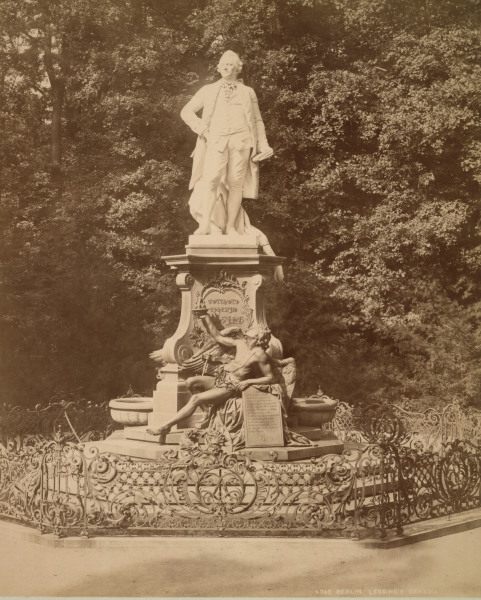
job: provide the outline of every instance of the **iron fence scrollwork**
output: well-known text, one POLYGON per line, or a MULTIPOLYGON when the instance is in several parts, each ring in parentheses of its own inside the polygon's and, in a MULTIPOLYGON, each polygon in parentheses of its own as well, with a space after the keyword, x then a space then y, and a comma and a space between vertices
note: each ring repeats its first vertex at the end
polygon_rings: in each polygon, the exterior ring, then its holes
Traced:
MULTIPOLYGON (((353 434, 343 453, 294 462, 255 461, 241 453, 227 453, 221 434, 191 430, 180 447, 173 447, 156 460, 145 460, 102 452, 92 443, 86 445, 72 435, 72 423, 57 414, 54 420, 55 430, 51 436, 26 433, 21 443, 11 435, 0 446, 0 518, 18 521, 58 535, 150 532, 155 533, 200 532, 264 535, 280 534, 361 537, 400 534, 408 524, 477 508, 481 506, 481 448, 468 440, 449 440, 436 449, 426 447, 398 408, 391 405, 372 405, 351 411, 348 416, 353 434)), ((347 423, 346 411, 340 416, 347 423)))

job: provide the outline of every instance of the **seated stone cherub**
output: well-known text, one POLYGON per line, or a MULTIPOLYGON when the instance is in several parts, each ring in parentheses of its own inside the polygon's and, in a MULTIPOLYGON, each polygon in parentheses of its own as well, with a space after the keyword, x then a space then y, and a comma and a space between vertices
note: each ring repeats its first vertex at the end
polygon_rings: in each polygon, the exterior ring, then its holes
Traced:
POLYGON ((200 317, 205 328, 214 341, 220 345, 235 349, 235 356, 229 363, 218 365, 215 376, 205 375, 200 375, 188 378, 186 382, 191 391, 201 388, 202 392, 195 392, 186 405, 179 410, 175 416, 159 428, 155 429, 148 429, 149 433, 160 436, 159 443, 165 443, 165 437, 173 425, 192 415, 199 406, 204 409, 210 406, 219 406, 232 398, 240 398, 243 390, 252 385, 268 385, 275 382, 275 377, 271 364, 271 360, 266 351, 270 338, 270 331, 266 329, 255 327, 235 336, 223 335, 214 324, 206 309, 199 309, 195 311, 200 317))

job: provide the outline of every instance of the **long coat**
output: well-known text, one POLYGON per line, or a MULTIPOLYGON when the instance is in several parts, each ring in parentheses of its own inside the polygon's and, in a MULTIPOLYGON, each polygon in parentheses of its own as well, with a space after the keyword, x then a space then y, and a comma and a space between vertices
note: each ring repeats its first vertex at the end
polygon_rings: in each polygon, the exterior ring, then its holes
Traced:
MULTIPOLYGON (((192 189, 202 176, 206 149, 206 141, 199 136, 208 129, 215 109, 216 101, 222 85, 222 78, 214 83, 203 86, 182 109, 180 115, 183 120, 198 136, 195 148, 192 154, 193 160, 193 165, 189 188, 192 189), (202 110, 202 115, 199 119, 196 113, 202 110)), ((269 148, 266 136, 264 124, 261 116, 256 95, 253 89, 238 81, 238 88, 240 92, 248 125, 254 144, 252 156, 269 148)), ((256 199, 258 195, 259 184, 258 169, 258 164, 250 160, 243 186, 243 197, 256 199)))

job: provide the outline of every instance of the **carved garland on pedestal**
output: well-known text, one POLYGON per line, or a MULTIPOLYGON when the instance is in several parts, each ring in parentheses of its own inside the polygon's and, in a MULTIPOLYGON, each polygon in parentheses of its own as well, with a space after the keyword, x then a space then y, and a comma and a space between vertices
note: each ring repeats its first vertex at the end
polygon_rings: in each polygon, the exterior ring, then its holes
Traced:
POLYGON ((245 293, 246 284, 245 280, 241 285, 235 276, 231 274, 224 270, 221 270, 216 278, 210 281, 204 286, 204 291, 208 288, 212 288, 216 289, 222 293, 228 289, 237 289, 245 293))

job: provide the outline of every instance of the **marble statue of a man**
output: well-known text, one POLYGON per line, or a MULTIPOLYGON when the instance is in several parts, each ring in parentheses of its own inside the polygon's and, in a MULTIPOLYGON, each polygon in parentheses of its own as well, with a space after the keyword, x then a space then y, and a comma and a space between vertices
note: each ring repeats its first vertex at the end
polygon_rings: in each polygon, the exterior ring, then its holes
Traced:
POLYGON ((222 78, 215 83, 203 86, 184 107, 181 112, 181 118, 198 136, 193 156, 193 168, 189 189, 193 190, 189 203, 191 214, 198 223, 196 234, 230 234, 261 233, 252 226, 242 206, 242 198, 258 198, 258 161, 272 156, 273 152, 267 141, 263 122, 254 90, 237 80, 243 64, 236 52, 226 51, 217 65, 222 78), (202 109, 202 117, 197 115, 202 109))

